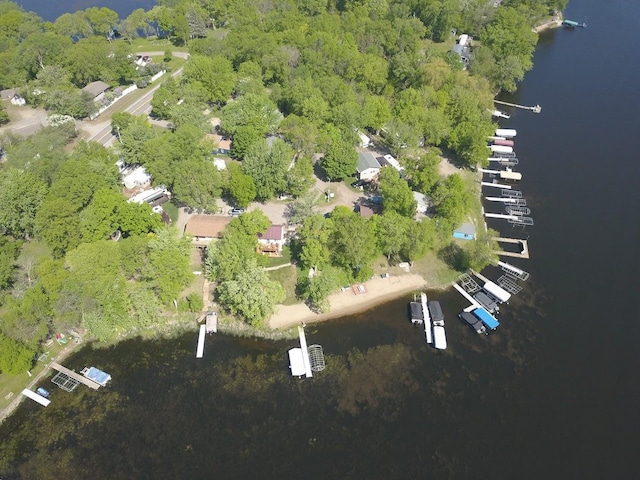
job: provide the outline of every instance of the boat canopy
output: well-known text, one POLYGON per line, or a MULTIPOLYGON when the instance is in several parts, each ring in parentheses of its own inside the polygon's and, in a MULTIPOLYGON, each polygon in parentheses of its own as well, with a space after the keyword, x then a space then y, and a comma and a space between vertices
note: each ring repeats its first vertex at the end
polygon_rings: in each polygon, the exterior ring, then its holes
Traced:
POLYGON ((434 325, 438 325, 439 324, 444 325, 444 315, 440 303, 437 301, 428 301, 428 307, 432 321, 433 321, 434 325))
POLYGON ((447 342, 446 337, 445 330, 443 326, 434 326, 433 328, 434 344, 435 348, 439 349, 443 349, 443 350, 447 348, 447 342))
POLYGON ((422 321, 423 319, 423 313, 421 304, 417 302, 410 302, 410 312, 412 320, 417 320, 422 321))
POLYGON ((517 131, 514 129, 496 129, 495 134, 497 136, 499 136, 507 138, 515 137, 517 135, 517 131))
POLYGON ((497 311, 498 307, 497 303, 492 299, 485 293, 480 291, 473 295, 473 298, 490 312, 494 312, 497 311))
POLYGON ((503 303, 508 302, 511 296, 511 294, 496 284, 490 281, 488 281, 484 284, 483 288, 485 291, 492 295, 498 300, 503 303))
POLYGON ((492 152, 501 153, 513 153, 513 147, 500 145, 490 145, 489 148, 490 148, 492 152))
POLYGON ((293 348, 288 351, 289 360, 291 372, 292 376, 300 376, 305 375, 305 371, 302 349, 298 347, 297 348, 293 348))
POLYGON ((85 377, 103 386, 104 386, 111 380, 111 376, 107 373, 100 370, 94 367, 90 367, 84 374, 85 377))
POLYGON ((499 326, 499 322, 488 312, 483 308, 481 307, 476 309, 472 312, 485 326, 493 330, 499 326))

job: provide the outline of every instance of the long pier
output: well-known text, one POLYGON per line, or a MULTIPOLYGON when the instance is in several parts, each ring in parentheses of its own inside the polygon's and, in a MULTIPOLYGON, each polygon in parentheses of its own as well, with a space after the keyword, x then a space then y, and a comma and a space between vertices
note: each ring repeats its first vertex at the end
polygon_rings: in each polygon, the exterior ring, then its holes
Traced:
POLYGON ((515 239, 499 237, 495 237, 492 239, 499 243, 518 244, 522 246, 522 250, 521 253, 514 252, 498 251, 493 252, 500 256, 505 256, 517 258, 522 258, 529 259, 529 253, 528 244, 527 240, 515 239))
POLYGON ((305 370, 305 375, 308 379, 313 376, 311 368, 311 365, 306 338, 303 325, 299 325, 298 328, 300 343, 302 354, 303 365, 305 370))
POLYGON ((100 384, 97 383, 79 374, 74 371, 67 368, 55 362, 52 362, 48 365, 52 368, 76 380, 92 389, 97 390, 100 388, 100 384))
POLYGON ((470 312, 482 306, 470 295, 459 285, 455 282, 452 282, 452 286, 465 298, 472 304, 464 309, 465 312, 470 312))
POLYGON ((529 106, 520 105, 502 101, 496 100, 494 100, 494 103, 498 104, 531 111, 534 113, 541 113, 541 105, 529 106))

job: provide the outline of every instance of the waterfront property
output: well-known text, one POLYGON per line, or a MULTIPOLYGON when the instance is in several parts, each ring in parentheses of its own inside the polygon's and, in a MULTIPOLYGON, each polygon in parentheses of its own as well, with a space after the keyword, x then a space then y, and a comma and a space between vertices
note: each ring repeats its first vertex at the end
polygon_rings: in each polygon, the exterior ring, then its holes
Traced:
POLYGON ((51 362, 50 366, 62 374, 61 376, 56 375, 51 381, 67 391, 71 391, 76 388, 79 382, 95 390, 99 389, 102 384, 93 379, 69 369, 55 362, 51 362), (55 381, 58 376, 59 382, 55 381))

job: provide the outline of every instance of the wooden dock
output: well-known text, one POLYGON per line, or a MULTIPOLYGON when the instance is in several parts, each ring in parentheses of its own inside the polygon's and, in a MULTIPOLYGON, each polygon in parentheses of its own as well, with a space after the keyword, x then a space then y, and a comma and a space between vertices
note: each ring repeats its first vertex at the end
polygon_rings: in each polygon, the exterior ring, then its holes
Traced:
POLYGON ((529 106, 520 105, 502 101, 496 100, 494 100, 494 103, 498 104, 531 111, 535 113, 541 113, 541 105, 529 106))
POLYGON ((518 244, 522 246, 522 250, 520 253, 514 252, 498 251, 493 252, 500 256, 504 256, 516 258, 522 258, 529 259, 529 253, 528 244, 527 240, 506 238, 500 237, 495 237, 492 239, 499 243, 518 244))
POLYGON ((52 362, 48 365, 52 368, 76 380, 92 389, 97 390, 100 388, 100 384, 97 383, 59 364, 55 362, 52 362))

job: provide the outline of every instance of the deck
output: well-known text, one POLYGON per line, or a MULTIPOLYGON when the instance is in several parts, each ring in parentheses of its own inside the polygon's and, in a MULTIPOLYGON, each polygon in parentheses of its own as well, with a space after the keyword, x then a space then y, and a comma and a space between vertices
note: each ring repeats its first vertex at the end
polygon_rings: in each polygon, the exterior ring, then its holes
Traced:
POLYGON ((59 364, 55 362, 51 362, 50 367, 85 385, 92 389, 97 390, 101 387, 99 384, 59 364))

